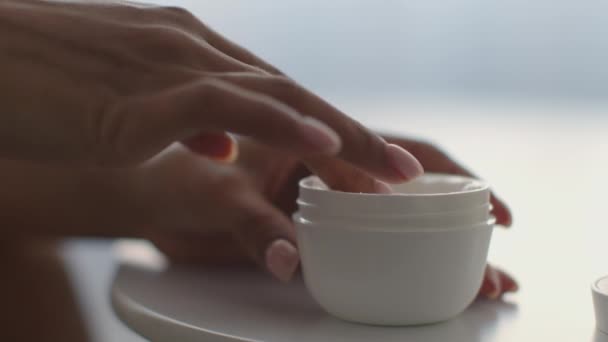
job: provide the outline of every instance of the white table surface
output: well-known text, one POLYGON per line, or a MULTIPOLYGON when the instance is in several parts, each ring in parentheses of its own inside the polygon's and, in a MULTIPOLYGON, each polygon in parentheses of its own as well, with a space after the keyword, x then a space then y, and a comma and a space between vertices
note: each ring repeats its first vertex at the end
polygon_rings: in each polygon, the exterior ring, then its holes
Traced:
MULTIPOLYGON (((437 137, 463 160, 475 165, 476 169, 494 184, 496 189, 512 205, 516 225, 510 230, 497 230, 492 243, 490 261, 512 272, 521 282, 521 290, 518 294, 507 296, 503 302, 479 302, 454 322, 405 331, 408 341, 444 341, 448 333, 450 341, 528 341, 532 340, 608 342, 605 335, 596 333, 590 291, 590 282, 608 273, 608 249, 604 247, 608 237, 608 228, 605 222, 605 192, 607 188, 608 160, 607 119, 600 113, 583 108, 571 113, 555 109, 509 108, 502 116, 490 109, 452 106, 442 114, 439 108, 422 106, 415 108, 401 104, 354 106, 362 113, 378 108, 392 122, 399 127, 416 127, 421 134, 437 137), (424 114, 417 119, 406 118, 398 113, 415 110, 424 114), (448 125, 439 124, 451 117, 459 117, 448 125)), ((177 330, 185 324, 204 329, 209 314, 204 308, 208 293, 202 292, 205 286, 218 291, 214 305, 224 300, 231 305, 238 305, 239 296, 235 295, 239 285, 226 280, 235 275, 227 275, 219 281, 224 287, 217 287, 218 283, 207 283, 210 275, 198 270, 187 271, 171 269, 158 273, 144 269, 125 268, 119 275, 116 285, 133 305, 146 307, 169 319, 177 330), (234 296, 234 300, 222 294, 234 296)), ((268 296, 268 291, 304 291, 284 289, 261 276, 252 280, 257 290, 268 296)), ((279 317, 276 323, 281 324, 293 317, 292 325, 302 328, 297 308, 290 307, 286 316, 279 317)), ((312 302, 303 297, 301 304, 305 315, 317 309, 312 302)), ((224 318, 228 321, 235 319, 236 324, 245 324, 245 318, 236 315, 224 318)), ((252 301, 244 300, 243 312, 252 312, 252 301)), ((280 309, 280 297, 273 302, 280 309)), ((137 319, 150 319, 150 315, 143 315, 137 319)), ((237 332, 244 327, 232 326, 237 332)), ((270 319, 262 314, 259 319, 270 319)), ((299 341, 295 335, 290 341, 299 341)), ((127 254, 142 254, 136 251, 127 254)), ((323 323, 328 318, 319 318, 323 323)))
MULTIPOLYGON (((337 96, 321 86, 329 80, 311 74, 310 64, 322 65, 323 58, 300 60, 267 47, 274 45, 286 46, 289 39, 277 33, 274 42, 266 41, 263 35, 256 38, 250 29, 256 27, 268 34, 276 31, 270 22, 265 22, 263 10, 233 12, 237 5, 203 7, 204 1, 165 1, 186 6, 238 40, 248 39, 245 44, 317 89, 350 114, 369 125, 402 133, 412 133, 435 140, 493 184, 497 192, 509 202, 515 215, 515 226, 509 231, 497 231, 492 242, 490 261, 510 271, 521 282, 521 292, 506 298, 504 303, 477 303, 459 319, 448 324, 421 328, 422 333, 410 332, 407 341, 416 341, 415 335, 424 336, 426 341, 582 341, 607 342, 606 335, 596 334, 589 286, 593 280, 608 273, 608 224, 606 220, 606 193, 608 189, 608 108, 594 108, 551 106, 458 104, 429 100, 417 102, 402 98, 399 93, 349 96, 349 88, 337 96), (234 29, 231 22, 249 22, 251 26, 234 29)), ((118 325, 109 308, 107 295, 115 265, 107 246, 86 242, 78 242, 66 248, 66 259, 73 272, 75 283, 96 342, 142 340, 118 325)), ((197 289, 184 290, 204 277, 203 273, 172 270, 151 275, 136 269, 127 269, 120 275, 130 284, 125 293, 138 304, 154 308, 167 317, 184 319, 177 302, 197 303, 197 296, 178 297, 195 293, 197 289)), ((331 42, 339 42, 334 33, 325 39, 331 42)), ((361 66, 369 61, 357 54, 361 66)), ((337 78, 345 73, 344 68, 337 71, 337 78)), ((331 70, 325 69, 320 74, 331 75, 331 70)), ((305 31, 300 25, 300 37, 304 37, 305 31)), ((374 90, 363 87, 357 91, 374 90)))
MULTIPOLYGON (((413 341, 465 341, 472 342, 492 340, 503 321, 513 320, 517 310, 516 304, 501 302, 478 301, 462 315, 445 323, 411 328, 385 327, 376 327, 344 322, 325 313, 310 297, 301 279, 297 279, 288 285, 280 284, 255 269, 211 269, 173 268, 165 270, 151 269, 141 265, 123 265, 118 272, 111 292, 115 310, 125 323, 154 342, 164 342, 179 341, 184 342, 211 341, 215 342, 258 341, 285 341, 296 342, 319 341, 385 341, 389 342, 413 341)), ((138 248, 133 246, 123 246, 124 251, 128 253, 138 248)))

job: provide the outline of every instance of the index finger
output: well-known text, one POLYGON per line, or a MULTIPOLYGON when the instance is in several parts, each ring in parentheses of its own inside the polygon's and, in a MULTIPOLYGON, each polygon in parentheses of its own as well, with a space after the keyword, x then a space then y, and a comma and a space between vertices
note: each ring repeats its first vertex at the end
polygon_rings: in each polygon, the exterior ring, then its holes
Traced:
POLYGON ((389 182, 403 182, 414 178, 423 173, 423 168, 416 158, 402 147, 388 143, 382 138, 319 97, 285 76, 267 75, 246 72, 217 74, 215 77, 234 84, 243 88, 267 95, 283 103, 296 110, 302 115, 312 117, 324 123, 337 133, 342 141, 342 149, 338 155, 340 159, 344 160, 373 176, 389 182))

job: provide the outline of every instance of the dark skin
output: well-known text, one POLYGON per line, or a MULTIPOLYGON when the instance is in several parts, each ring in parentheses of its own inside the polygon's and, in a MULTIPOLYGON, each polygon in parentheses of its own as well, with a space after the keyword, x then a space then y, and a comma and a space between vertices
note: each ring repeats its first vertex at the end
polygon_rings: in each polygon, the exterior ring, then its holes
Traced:
POLYGON ((0 283, 0 299, 3 304, 3 309, 0 313, 3 328, 0 332, 0 339, 4 341, 45 341, 84 342, 89 340, 82 316, 76 301, 76 297, 60 256, 59 244, 53 239, 28 237, 17 239, 7 239, 0 241, 0 266, 6 275, 0 283))

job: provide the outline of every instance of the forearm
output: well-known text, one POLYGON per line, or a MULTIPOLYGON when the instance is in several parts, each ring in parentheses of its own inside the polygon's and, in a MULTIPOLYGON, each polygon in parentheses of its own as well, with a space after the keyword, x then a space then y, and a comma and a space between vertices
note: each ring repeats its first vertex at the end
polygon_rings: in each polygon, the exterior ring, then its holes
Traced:
MULTIPOLYGON (((66 65, 72 62, 69 55, 62 51, 62 47, 52 29, 48 24, 54 20, 53 13, 44 9, 45 2, 37 1, 9 1, 0 1, 0 76, 0 140, 0 158, 27 160, 44 160, 59 153, 63 147, 56 144, 57 138, 62 139, 69 137, 60 128, 68 123, 58 113, 69 112, 69 98, 65 93, 71 90, 67 85, 76 81, 72 76, 66 73, 66 65)), ((83 96, 72 89, 71 98, 77 99, 83 96)), ((79 145, 73 143, 74 147, 65 147, 65 153, 79 145)), ((73 120, 69 125, 76 125, 77 121, 73 120)))
POLYGON ((136 192, 129 188, 133 182, 126 179, 134 176, 131 171, 64 168, 30 163, 0 160, 0 183, 2 187, 0 194, 0 230, 3 234, 63 236, 134 236, 138 223, 130 219, 138 209, 138 199, 132 197, 136 192))

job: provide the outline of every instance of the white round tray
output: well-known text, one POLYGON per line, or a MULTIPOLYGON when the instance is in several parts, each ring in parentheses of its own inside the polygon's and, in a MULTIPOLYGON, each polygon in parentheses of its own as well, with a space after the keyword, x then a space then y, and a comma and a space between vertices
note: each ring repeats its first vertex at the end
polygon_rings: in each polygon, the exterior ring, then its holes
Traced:
POLYGON ((133 330, 153 342, 248 341, 306 342, 315 341, 393 341, 397 342, 438 341, 467 342, 496 341, 500 316, 513 316, 515 309, 508 303, 479 301, 458 317, 445 323, 425 326, 403 328, 368 326, 344 322, 329 315, 320 309, 307 292, 300 278, 288 285, 278 283, 257 269, 236 268, 228 269, 159 267, 159 262, 153 265, 124 263, 117 273, 111 292, 113 308, 120 318, 133 330))

